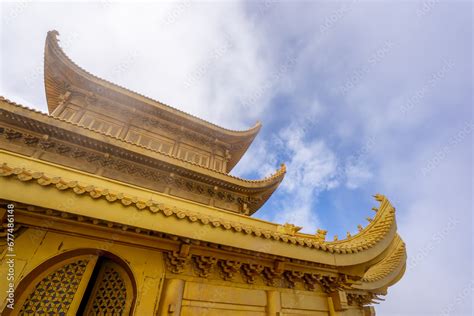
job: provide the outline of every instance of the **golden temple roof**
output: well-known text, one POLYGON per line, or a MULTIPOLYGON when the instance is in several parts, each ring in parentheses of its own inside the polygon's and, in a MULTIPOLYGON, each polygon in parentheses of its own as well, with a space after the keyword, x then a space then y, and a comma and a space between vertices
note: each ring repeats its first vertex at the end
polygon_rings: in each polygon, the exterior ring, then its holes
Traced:
POLYGON ((231 171, 241 158, 255 138, 262 126, 259 120, 254 126, 247 130, 239 131, 227 129, 219 126, 158 101, 98 77, 90 73, 79 66, 69 58, 59 45, 58 32, 54 30, 48 32, 45 44, 44 67, 44 77, 48 109, 51 114, 61 101, 61 97, 71 86, 77 86, 93 93, 99 91, 103 95, 107 94, 108 97, 117 97, 126 99, 129 104, 151 107, 159 111, 162 115, 174 120, 187 127, 218 140, 222 141, 235 146, 232 146, 230 151, 231 157, 227 167, 227 172, 231 171))
POLYGON ((84 136, 89 146, 96 144, 94 148, 100 148, 105 152, 104 146, 109 147, 115 151, 126 152, 132 152, 137 154, 146 153, 147 158, 165 166, 170 170, 175 170, 192 177, 202 182, 211 183, 235 192, 252 195, 256 194, 262 198, 253 204, 248 204, 250 216, 259 209, 277 188, 283 179, 286 173, 286 167, 283 163, 280 168, 271 175, 262 179, 245 179, 199 165, 159 151, 126 140, 118 137, 112 136, 96 130, 49 115, 37 110, 31 109, 0 96, 0 121, 8 120, 21 127, 26 128, 32 132, 36 130, 42 132, 46 130, 56 136, 76 142, 79 135, 84 136))

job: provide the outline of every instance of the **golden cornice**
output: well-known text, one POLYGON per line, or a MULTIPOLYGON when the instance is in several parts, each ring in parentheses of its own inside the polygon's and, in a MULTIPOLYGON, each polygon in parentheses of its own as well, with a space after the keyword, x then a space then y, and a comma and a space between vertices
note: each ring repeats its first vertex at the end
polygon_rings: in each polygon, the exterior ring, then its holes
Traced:
POLYGON ((336 243, 322 241, 315 236, 297 233, 290 235, 279 231, 279 225, 274 225, 274 230, 265 229, 237 222, 225 220, 217 216, 210 216, 164 204, 148 199, 132 196, 87 184, 80 183, 77 181, 65 179, 58 177, 45 175, 43 172, 27 170, 23 168, 17 168, 4 163, 0 168, 0 176, 8 177, 25 182, 31 182, 43 186, 52 187, 60 191, 71 191, 78 195, 87 195, 94 199, 104 199, 112 203, 120 203, 125 206, 132 206, 139 210, 147 210, 152 213, 161 213, 167 217, 173 216, 179 220, 187 220, 191 222, 199 222, 212 228, 220 228, 255 237, 273 240, 297 246, 305 247, 340 255, 363 252, 373 247, 388 234, 387 225, 393 225, 395 221, 390 219, 394 214, 393 209, 384 196, 377 194, 377 199, 381 201, 380 214, 374 218, 371 228, 361 232, 359 237, 366 236, 362 240, 354 243, 353 240, 343 241, 336 243))
MULTIPOLYGON (((6 204, 13 203, 15 206, 15 212, 20 215, 17 221, 18 228, 26 229, 26 227, 37 227, 41 229, 47 228, 61 233, 61 229, 52 229, 57 224, 64 224, 73 225, 81 235, 87 236, 85 228, 98 229, 106 233, 105 235, 98 234, 97 236, 108 237, 110 234, 124 236, 120 240, 131 245, 147 247, 171 252, 178 249, 180 244, 187 244, 191 245, 193 255, 205 255, 211 252, 213 256, 230 260, 238 254, 242 262, 258 262, 266 265, 270 262, 278 262, 292 269, 309 271, 310 270, 317 270, 328 275, 335 276, 339 273, 335 267, 331 265, 301 260, 250 250, 215 243, 192 239, 133 226, 106 220, 99 220, 93 217, 78 215, 66 212, 10 201, 0 199, 0 203, 6 204), (167 240, 166 246, 162 243, 156 243, 157 239, 162 241, 167 240), (136 241, 126 237, 139 236, 136 241), (143 240, 147 240, 151 243, 144 243, 143 240)), ((65 231, 72 233, 71 226, 67 226, 65 231)), ((113 241, 117 241, 114 236, 113 241)))
MULTIPOLYGON (((234 274, 240 274, 245 283, 254 284, 258 280, 258 284, 281 288, 294 288, 297 283, 301 283, 306 290, 312 291, 321 289, 327 292, 342 290, 356 299, 360 296, 367 296, 377 298, 369 293, 382 294, 380 290, 370 288, 371 283, 384 278, 404 263, 394 257, 401 258, 400 249, 405 250, 399 237, 393 242, 397 244, 386 258, 370 268, 361 280, 358 276, 348 275, 340 271, 336 267, 288 258, 200 241, 148 230, 137 227, 73 214, 14 202, 18 225, 23 231, 31 227, 43 228, 43 224, 49 229, 54 227, 54 231, 72 233, 70 225, 86 236, 93 231, 98 235, 93 238, 102 238, 99 236, 111 236, 114 243, 118 242, 126 244, 164 251, 169 273, 182 275, 180 277, 192 277, 196 274, 202 278, 216 278, 219 274, 209 272, 220 268, 226 270, 228 265, 237 265, 243 269, 234 270, 234 274), (389 261, 391 267, 388 273, 386 268, 389 261), (103 231, 106 235, 97 234, 97 230, 103 231), (184 246, 188 249, 184 252, 180 249, 184 246)), ((234 278, 223 273, 222 278, 229 280, 234 278)), ((0 200, 0 205, 13 202, 0 200)), ((388 281, 383 285, 389 286, 388 281)))
MULTIPOLYGON (((71 229, 71 224, 85 236, 101 239, 99 231, 107 232, 109 236, 113 235, 112 242, 143 247, 164 252, 169 273, 174 274, 180 274, 180 277, 192 277, 196 275, 202 278, 221 278, 225 280, 234 279, 231 273, 240 274, 244 282, 251 284, 257 283, 273 287, 288 288, 294 287, 295 281, 300 282, 306 289, 313 291, 317 289, 316 284, 320 284, 323 289, 327 291, 334 288, 349 287, 353 282, 354 277, 339 273, 336 267, 308 262, 252 251, 199 241, 147 230, 143 230, 139 228, 58 211, 14 202, 19 223, 25 224, 23 229, 34 228, 42 229, 44 225, 58 233, 74 233, 71 229), (211 269, 220 267, 224 269, 223 274, 211 274, 211 269), (301 275, 300 280, 293 280, 292 275, 301 275), (242 267, 242 269, 232 270, 235 266, 242 267)), ((0 204, 12 203, 0 199, 0 204)))
POLYGON ((83 184, 76 181, 64 179, 60 177, 48 176, 41 172, 33 171, 29 171, 22 168, 9 167, 7 163, 3 163, 0 168, 0 176, 5 177, 10 177, 25 182, 30 182, 38 184, 42 186, 49 186, 61 191, 69 190, 78 195, 88 195, 95 200, 101 198, 111 202, 118 202, 125 206, 132 206, 139 210, 147 210, 152 213, 161 213, 167 216, 173 216, 180 220, 186 219, 191 222, 199 222, 213 228, 222 228, 226 230, 232 230, 236 232, 266 239, 273 239, 297 245, 306 246, 312 246, 318 250, 321 246, 318 242, 312 243, 308 240, 297 238, 276 232, 277 225, 275 225, 275 231, 265 230, 236 222, 230 222, 218 217, 210 216, 168 205, 164 205, 155 201, 143 199, 135 196, 131 196, 118 192, 114 192, 107 189, 97 187, 93 185, 83 184))

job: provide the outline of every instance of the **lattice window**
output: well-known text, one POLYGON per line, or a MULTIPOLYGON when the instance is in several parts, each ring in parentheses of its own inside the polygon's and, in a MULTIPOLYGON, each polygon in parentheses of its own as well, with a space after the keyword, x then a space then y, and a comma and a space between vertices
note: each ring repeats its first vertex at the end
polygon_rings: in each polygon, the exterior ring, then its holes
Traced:
POLYGON ((66 315, 75 295, 80 282, 87 266, 88 260, 78 260, 78 261, 67 264, 47 276, 37 284, 33 292, 28 297, 22 307, 19 315, 66 315))
POLYGON ((91 299, 90 297, 91 303, 88 304, 86 315, 121 315, 125 314, 127 307, 127 288, 125 280, 122 277, 123 270, 112 262, 105 262, 101 268, 91 299))

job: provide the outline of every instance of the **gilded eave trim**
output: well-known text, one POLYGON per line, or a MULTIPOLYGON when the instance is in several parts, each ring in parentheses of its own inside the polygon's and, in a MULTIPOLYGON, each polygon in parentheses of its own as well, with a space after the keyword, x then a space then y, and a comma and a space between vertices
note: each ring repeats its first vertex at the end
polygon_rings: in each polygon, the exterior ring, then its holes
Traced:
MULTIPOLYGON (((266 230, 253 226, 232 221, 225 220, 219 217, 206 215, 200 213, 163 204, 149 199, 145 199, 106 189, 75 181, 47 175, 39 171, 33 171, 8 165, 7 163, 3 163, 0 168, 0 176, 7 177, 25 182, 29 182, 48 187, 52 187, 60 191, 71 191, 78 195, 87 195, 94 199, 103 199, 113 203, 120 203, 125 206, 132 206, 139 210, 147 210, 152 213, 161 213, 166 216, 173 216, 180 220, 187 220, 190 222, 199 222, 213 228, 221 228, 225 230, 231 230, 235 232, 261 238, 273 240, 284 243, 318 250, 339 255, 359 253, 368 250, 376 245, 384 236, 376 234, 377 239, 368 238, 365 244, 348 242, 347 245, 342 242, 337 244, 337 248, 332 242, 325 242, 309 235, 298 234, 292 235, 282 233, 277 231, 278 225, 274 224, 275 230, 266 230)), ((382 202, 386 200, 385 196, 377 195, 382 202)), ((368 234, 367 231, 361 234, 368 234)), ((385 221, 381 224, 385 226, 385 221)), ((386 209, 382 209, 382 213, 386 209)))
POLYGON ((382 294, 386 291, 386 287, 398 281, 403 276, 405 269, 407 256, 406 249, 406 245, 398 234, 394 239, 387 254, 377 263, 371 266, 366 272, 361 280, 361 284, 354 286, 359 289, 374 291, 382 294))

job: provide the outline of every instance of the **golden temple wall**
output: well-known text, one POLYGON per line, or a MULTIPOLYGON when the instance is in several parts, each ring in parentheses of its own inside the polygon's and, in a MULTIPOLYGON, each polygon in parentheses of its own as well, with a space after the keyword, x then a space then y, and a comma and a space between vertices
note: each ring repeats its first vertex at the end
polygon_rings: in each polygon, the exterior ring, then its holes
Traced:
MULTIPOLYGON (((223 281, 221 277, 222 271, 216 267, 207 278, 171 273, 166 269, 166 261, 162 252, 124 244, 124 243, 72 235, 65 233, 32 228, 26 228, 19 236, 16 242, 16 257, 15 278, 17 287, 20 280, 39 272, 34 270, 46 261, 61 255, 86 249, 93 250, 114 255, 125 263, 130 268, 137 291, 132 315, 296 315, 364 315, 363 309, 348 309, 343 312, 330 312, 327 294, 320 290, 308 291, 297 289, 274 288, 266 286, 261 282, 246 284, 238 272, 233 280, 223 281)), ((24 302, 27 291, 31 291, 36 284, 31 284, 15 295, 19 303, 24 302)), ((0 310, 4 310, 7 284, 0 283, 0 299, 2 303, 0 310)), ((3 257, 1 275, 6 276, 5 256, 3 257)), ((58 228, 57 223, 53 227, 58 228)))

